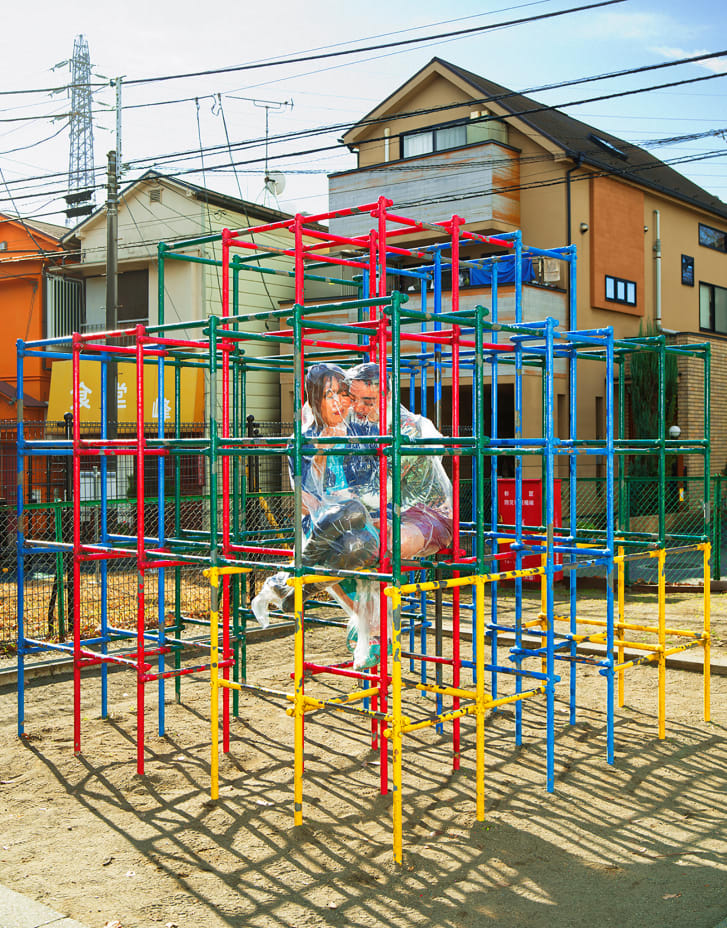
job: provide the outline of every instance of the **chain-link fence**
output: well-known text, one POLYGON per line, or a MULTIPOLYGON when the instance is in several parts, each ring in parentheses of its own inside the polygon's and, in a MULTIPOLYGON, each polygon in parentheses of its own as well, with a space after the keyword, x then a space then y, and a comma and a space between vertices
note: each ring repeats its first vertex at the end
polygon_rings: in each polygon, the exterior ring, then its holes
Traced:
MULTIPOLYGON (((71 554, 61 551, 31 554, 24 558, 24 616, 26 637, 61 638, 68 635, 74 597, 81 597, 82 635, 91 637, 100 624, 102 577, 105 571, 107 609, 116 626, 134 628, 137 609, 137 572, 133 557, 83 563, 80 589, 73 589, 71 554)), ((294 510, 286 454, 278 447, 232 460, 232 479, 238 491, 230 525, 233 542, 273 548, 292 547, 294 510)), ((711 480, 709 499, 704 501, 703 482, 699 477, 670 478, 667 482, 665 524, 667 544, 679 545, 707 538, 713 543, 712 570, 716 579, 727 569, 727 532, 722 533, 727 505, 727 477, 717 476, 711 480)), ((194 450, 164 457, 164 536, 198 548, 200 554, 210 543, 209 461, 206 456, 194 450)), ((51 454, 24 458, 24 536, 37 542, 72 543, 71 457, 51 454)), ((0 423, 0 647, 11 648, 16 639, 18 606, 16 540, 16 423, 0 423)), ((209 589, 200 565, 166 570, 163 588, 152 571, 146 575, 146 610, 150 627, 158 622, 160 594, 164 597, 163 617, 170 623, 181 617, 192 621, 207 619, 209 608, 209 589)), ((110 537, 136 542, 138 478, 134 456, 110 458, 105 470, 107 507, 105 523, 110 537)), ((617 524, 626 531, 643 533, 644 541, 658 532, 658 480, 646 478, 627 478, 615 500, 617 524)), ((579 537, 596 537, 606 529, 606 493, 605 478, 577 478, 576 524, 579 537)), ((103 472, 98 457, 81 458, 81 540, 100 540, 103 472)), ((159 525, 159 464, 150 456, 144 472, 145 528, 147 535, 157 536, 159 525)), ((698 580, 703 572, 700 552, 685 552, 668 557, 666 566, 668 582, 698 580)), ((248 437, 278 437, 292 434, 292 423, 257 421, 249 416, 246 427, 248 437)), ((462 523, 472 520, 471 472, 465 457, 460 492, 462 523)), ((64 438, 63 424, 25 423, 26 439, 64 438)), ((629 564, 628 582, 656 580, 656 561, 646 560, 629 564)), ((558 482, 563 522, 568 522, 570 507, 568 480, 558 482)), ((182 437, 205 438, 203 425, 189 424, 182 429, 182 437)), ((266 574, 263 570, 250 575, 249 588, 253 594, 266 574)), ((490 523, 488 479, 485 495, 485 525, 490 523)), ((471 552, 471 534, 462 533, 463 548, 471 552)), ((218 495, 218 525, 222 516, 222 500, 218 495)))

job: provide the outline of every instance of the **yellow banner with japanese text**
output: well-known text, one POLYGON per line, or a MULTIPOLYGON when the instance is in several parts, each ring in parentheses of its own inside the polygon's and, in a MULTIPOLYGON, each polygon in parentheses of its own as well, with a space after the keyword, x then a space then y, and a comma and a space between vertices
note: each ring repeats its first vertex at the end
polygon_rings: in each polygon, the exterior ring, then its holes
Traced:
MULTIPOLYGON (((80 421, 84 423, 96 423, 101 421, 101 364, 93 361, 80 361, 79 402, 80 421)), ((62 422, 64 414, 73 411, 73 378, 72 361, 53 361, 47 420, 62 422)), ((180 417, 182 423, 202 422, 204 418, 204 391, 202 371, 183 367, 180 373, 180 417)), ((132 364, 119 364, 117 368, 117 380, 116 387, 118 422, 126 424, 136 423, 137 399, 136 366, 132 364)), ((158 424, 159 414, 159 374, 157 365, 144 365, 143 390, 144 422, 148 424, 158 424)), ((175 424, 175 374, 172 365, 166 365, 164 370, 163 407, 164 423, 171 425, 175 424)))

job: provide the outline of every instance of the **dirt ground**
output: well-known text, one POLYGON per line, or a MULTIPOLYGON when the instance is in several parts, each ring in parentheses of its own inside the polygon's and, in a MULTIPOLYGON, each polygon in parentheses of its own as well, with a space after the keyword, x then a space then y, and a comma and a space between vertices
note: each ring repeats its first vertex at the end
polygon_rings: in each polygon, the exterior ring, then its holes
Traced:
MULTIPOLYGON (((167 734, 156 736, 156 691, 148 689, 146 776, 135 774, 135 682, 125 670, 110 675, 110 719, 100 720, 99 678, 90 673, 83 689, 83 755, 72 755, 71 678, 35 679, 27 691, 25 740, 16 738, 15 687, 0 691, 3 752, 0 756, 0 882, 94 928, 116 918, 124 928, 174 925, 178 928, 308 928, 312 926, 400 926, 550 928, 591 925, 601 928, 714 928, 727 914, 727 676, 713 676, 711 723, 702 721, 701 675, 672 669, 667 676, 667 739, 656 739, 656 670, 642 667, 626 678, 626 707, 616 711, 616 764, 605 763, 605 681, 592 666, 578 668, 578 719, 568 725, 567 683, 557 689, 556 790, 546 793, 544 705, 535 699, 523 704, 524 745, 514 745, 512 706, 491 714, 486 729, 486 822, 474 821, 474 725, 463 722, 463 769, 451 771, 451 731, 428 730, 406 737, 404 748, 404 867, 391 863, 391 798, 378 795, 378 764, 364 723, 341 714, 310 714, 307 722, 303 828, 292 824, 292 720, 273 701, 244 693, 232 732, 232 752, 222 760, 220 801, 209 800, 209 684, 205 676, 184 677, 180 706, 167 688, 167 734)), ((290 688, 291 637, 252 645, 249 656, 250 678, 269 687, 290 688)), ((318 627, 307 635, 308 659, 343 660, 343 631, 318 627)), ((693 623, 701 605, 693 593, 670 594, 670 624, 693 623)), ((727 656, 727 593, 714 597, 715 658, 727 656)), ((631 615, 654 614, 652 597, 631 596, 631 615)), ((413 694, 408 713, 419 718, 433 711, 430 700, 413 694)), ((308 692, 331 694, 343 684, 317 679, 308 692)))

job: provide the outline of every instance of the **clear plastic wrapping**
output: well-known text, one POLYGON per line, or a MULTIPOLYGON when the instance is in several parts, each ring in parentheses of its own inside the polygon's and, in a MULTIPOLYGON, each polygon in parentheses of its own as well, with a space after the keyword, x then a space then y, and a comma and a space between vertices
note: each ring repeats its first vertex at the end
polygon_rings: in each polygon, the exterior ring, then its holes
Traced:
MULTIPOLYGON (((332 572, 364 570, 376 566, 379 557, 381 524, 380 469, 377 444, 373 439, 380 434, 377 365, 361 364, 346 372, 334 364, 315 364, 307 374, 301 483, 303 507, 303 532, 302 561, 305 566, 332 572), (340 442, 320 442, 321 438, 340 438, 340 442)), ((406 559, 431 555, 452 544, 452 486, 444 468, 437 440, 442 437, 430 420, 401 407, 401 436, 405 440, 434 439, 426 454, 401 454, 401 554, 406 559)), ((355 667, 370 666, 378 652, 376 642, 380 627, 378 583, 361 579, 342 584, 333 581, 304 589, 304 599, 326 588, 349 616, 349 644, 353 646, 355 667)), ((288 574, 279 573, 267 579, 251 607, 260 624, 267 625, 269 608, 293 611, 293 589, 287 585, 288 574)), ((387 548, 391 551, 392 513, 391 471, 389 467, 386 516, 387 548)), ((386 420, 391 423, 390 408, 386 420)), ((294 461, 289 459, 292 474, 294 461)))

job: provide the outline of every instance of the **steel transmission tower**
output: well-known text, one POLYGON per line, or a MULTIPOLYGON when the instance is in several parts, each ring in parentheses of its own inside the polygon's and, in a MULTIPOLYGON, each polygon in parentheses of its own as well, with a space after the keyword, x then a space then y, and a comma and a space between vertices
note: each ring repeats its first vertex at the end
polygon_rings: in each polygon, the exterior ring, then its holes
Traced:
POLYGON ((78 35, 74 42, 73 58, 70 63, 71 73, 70 142, 67 205, 66 216, 69 221, 76 217, 86 215, 93 211, 95 204, 95 191, 92 108, 91 77, 91 67, 88 43, 84 35, 78 35))

